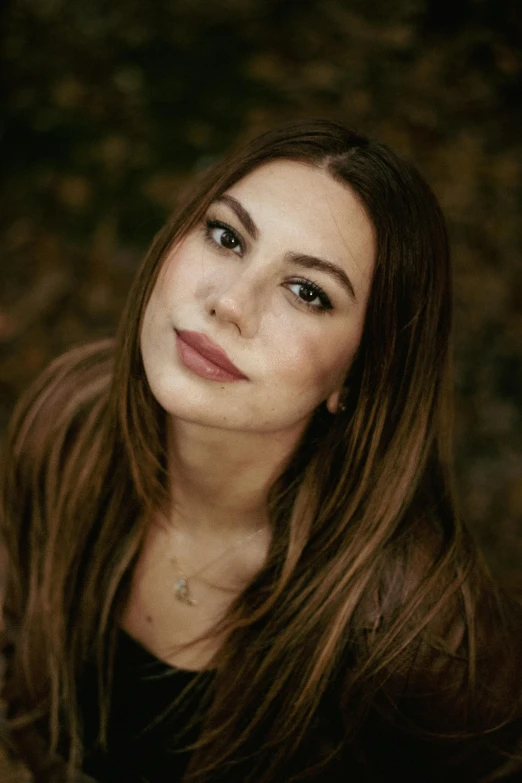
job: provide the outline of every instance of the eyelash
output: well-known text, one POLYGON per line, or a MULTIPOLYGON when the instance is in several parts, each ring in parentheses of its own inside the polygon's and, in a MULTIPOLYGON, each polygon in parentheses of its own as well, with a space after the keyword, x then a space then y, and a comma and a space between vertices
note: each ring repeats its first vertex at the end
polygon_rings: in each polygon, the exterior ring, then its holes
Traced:
MULTIPOLYGON (((227 253, 232 252, 239 256, 243 255, 245 248, 244 243, 242 238, 234 228, 225 222, 212 219, 205 220, 204 230, 205 240, 213 247, 219 251, 227 253), (215 240, 212 235, 213 229, 220 229, 230 234, 237 243, 240 253, 235 253, 234 248, 227 248, 215 240)), ((295 278, 287 282, 287 286, 298 285, 311 291, 320 301, 320 306, 312 304, 302 299, 296 293, 294 296, 300 305, 312 312, 323 315, 328 311, 333 309, 333 305, 324 290, 314 282, 306 278, 295 278)))
POLYGON ((322 288, 312 281, 305 278, 298 278, 288 281, 288 285, 298 285, 302 288, 310 290, 320 301, 320 306, 311 304, 311 303, 299 298, 296 294, 294 294, 300 305, 317 314, 323 315, 334 308, 329 298, 322 288))
POLYGON ((233 227, 226 223, 217 220, 207 219, 205 222, 205 237, 209 244, 222 252, 235 252, 233 248, 226 248, 215 240, 212 235, 212 231, 215 229, 220 229, 230 234, 237 243, 242 255, 244 252, 244 243, 241 237, 233 227))

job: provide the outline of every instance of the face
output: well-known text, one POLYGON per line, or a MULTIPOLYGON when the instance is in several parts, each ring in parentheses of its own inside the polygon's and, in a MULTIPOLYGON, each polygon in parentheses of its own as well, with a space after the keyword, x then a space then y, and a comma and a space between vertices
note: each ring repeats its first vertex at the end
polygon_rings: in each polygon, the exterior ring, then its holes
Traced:
POLYGON ((288 161, 267 162, 237 183, 210 207, 203 221, 170 251, 166 258, 145 311, 140 344, 146 375, 154 396, 168 413, 185 421, 232 430, 263 432, 303 431, 316 407, 323 403, 335 414, 341 389, 360 342, 373 271, 375 248, 373 227, 361 203, 349 187, 339 184, 327 173, 310 165, 288 161))

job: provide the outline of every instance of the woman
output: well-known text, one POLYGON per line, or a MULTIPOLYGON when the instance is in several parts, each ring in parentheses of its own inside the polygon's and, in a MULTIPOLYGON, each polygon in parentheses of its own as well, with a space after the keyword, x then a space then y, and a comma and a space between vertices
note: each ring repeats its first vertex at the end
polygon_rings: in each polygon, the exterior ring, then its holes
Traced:
POLYGON ((80 767, 96 780, 205 781, 476 781, 518 779, 517 745, 522 729, 520 608, 498 595, 455 513, 451 486, 448 348, 451 314, 450 274, 445 226, 435 199, 416 171, 387 148, 333 123, 318 121, 289 126, 263 135, 215 167, 156 238, 131 290, 118 341, 80 348, 57 360, 19 405, 10 428, 3 481, 2 528, 9 559, 5 605, 7 670, 5 690, 14 741, 22 746, 40 781, 66 757, 70 776, 80 767))

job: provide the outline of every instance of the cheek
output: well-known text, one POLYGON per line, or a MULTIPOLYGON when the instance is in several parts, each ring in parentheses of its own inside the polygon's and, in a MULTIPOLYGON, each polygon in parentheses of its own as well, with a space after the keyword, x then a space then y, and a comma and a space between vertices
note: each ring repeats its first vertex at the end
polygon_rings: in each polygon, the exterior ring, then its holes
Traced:
POLYGON ((161 328, 161 323, 160 314, 162 310, 161 304, 158 298, 157 289, 155 288, 152 293, 145 309, 141 330, 140 342, 142 353, 146 353, 153 354, 157 352, 157 342, 158 332, 161 328))
POLYGON ((346 332, 342 334, 334 333, 327 336, 302 338, 296 342, 284 344, 277 349, 277 361, 281 369, 281 376, 284 381, 288 382, 290 390, 300 389, 302 394, 309 394, 314 397, 324 398, 341 384, 348 372, 360 342, 359 329, 348 341, 346 337, 346 332))
POLYGON ((168 254, 164 260, 153 290, 153 297, 159 302, 167 299, 173 296, 176 291, 184 290, 188 279, 194 276, 194 265, 190 263, 190 259, 195 255, 191 251, 191 242, 192 238, 189 236, 180 241, 168 254))
POLYGON ((157 278, 145 310, 143 332, 148 328, 152 328, 155 323, 160 324, 165 317, 170 318, 180 297, 180 292, 186 293, 189 288, 190 282, 185 273, 187 265, 183 263, 183 248, 185 243, 183 241, 165 260, 157 278))

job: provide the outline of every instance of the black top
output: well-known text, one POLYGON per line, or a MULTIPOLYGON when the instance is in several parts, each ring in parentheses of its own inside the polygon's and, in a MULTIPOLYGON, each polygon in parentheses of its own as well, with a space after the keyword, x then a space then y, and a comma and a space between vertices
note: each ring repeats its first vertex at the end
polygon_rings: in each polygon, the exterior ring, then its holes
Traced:
MULTIPOLYGON (((120 631, 116 653, 106 752, 98 744, 98 696, 94 669, 86 675, 81 690, 86 755, 83 771, 99 783, 181 783, 190 758, 188 746, 196 740, 201 730, 201 719, 212 695, 213 673, 175 669, 158 659, 127 634, 120 631)), ((322 699, 314 742, 319 743, 326 735, 339 749, 323 769, 305 779, 323 783, 389 783, 396 780, 406 783, 472 783, 491 780, 488 773, 502 765, 502 745, 507 750, 513 749, 521 732, 520 719, 504 726, 498 737, 496 732, 457 743, 431 740, 393 727, 373 709, 356 736, 349 742, 342 742, 343 731, 335 692, 330 692, 322 699)), ((230 771, 216 780, 232 783, 243 783, 247 776, 244 768, 238 768, 237 774, 230 771)), ((522 771, 518 770, 493 779, 514 783, 522 781, 522 771)))
POLYGON ((200 725, 192 725, 194 716, 204 709, 205 696, 209 697, 213 676, 209 671, 201 673, 173 668, 158 659, 123 631, 120 631, 116 653, 106 752, 101 749, 97 740, 99 722, 97 692, 94 671, 88 673, 82 686, 81 697, 83 710, 86 756, 84 771, 100 783, 160 783, 181 781, 190 756, 187 746, 196 740, 200 729, 200 725), (174 703, 183 694, 178 706, 174 703))

